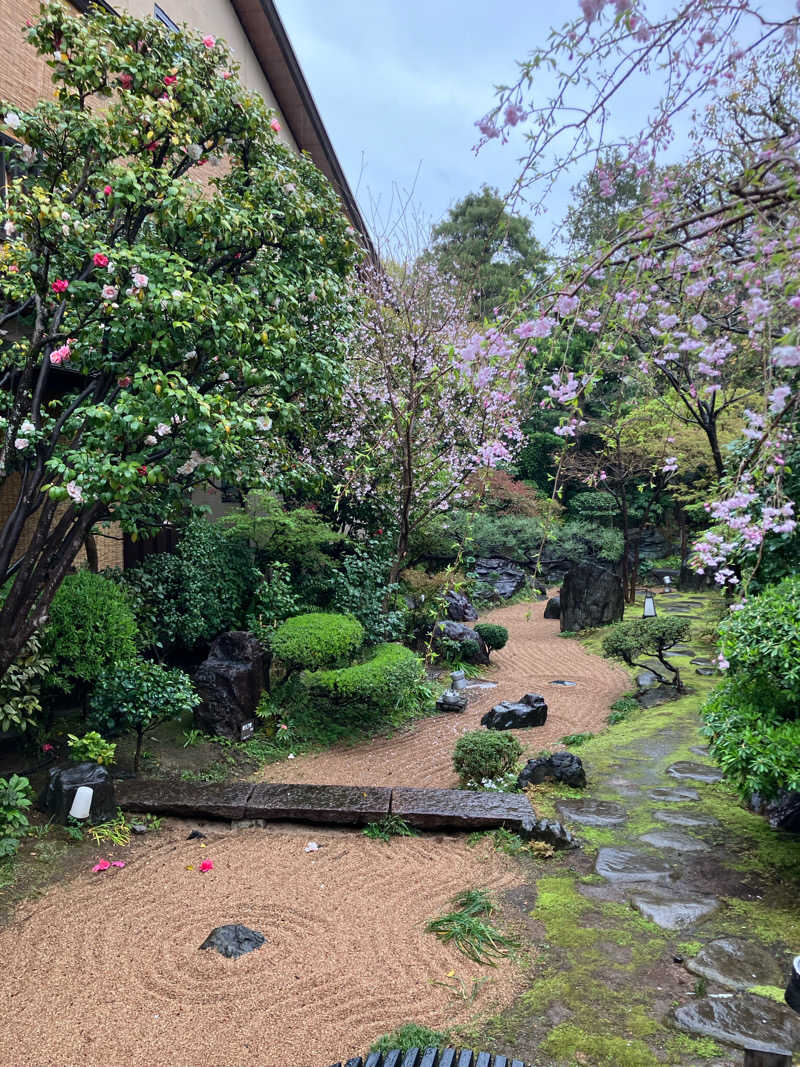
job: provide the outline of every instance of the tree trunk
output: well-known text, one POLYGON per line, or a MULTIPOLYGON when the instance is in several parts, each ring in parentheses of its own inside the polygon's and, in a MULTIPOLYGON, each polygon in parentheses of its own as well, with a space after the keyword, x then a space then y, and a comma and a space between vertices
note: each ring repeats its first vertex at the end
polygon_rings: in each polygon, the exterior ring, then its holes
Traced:
POLYGON ((88 566, 90 571, 95 574, 99 573, 99 560, 96 540, 92 532, 89 532, 84 543, 84 547, 86 552, 88 566))
POLYGON ((629 564, 629 551, 631 546, 629 518, 625 487, 623 486, 620 498, 620 507, 622 519, 623 545, 622 570, 622 584, 626 603, 633 603, 630 597, 629 578, 630 571, 629 564))
POLYGON ((138 776, 140 766, 141 750, 142 748, 144 729, 137 729, 137 739, 134 758, 134 776, 138 776))
POLYGON ((717 420, 715 415, 710 415, 704 428, 712 453, 713 459, 718 481, 722 480, 725 472, 723 459, 718 437, 717 420))

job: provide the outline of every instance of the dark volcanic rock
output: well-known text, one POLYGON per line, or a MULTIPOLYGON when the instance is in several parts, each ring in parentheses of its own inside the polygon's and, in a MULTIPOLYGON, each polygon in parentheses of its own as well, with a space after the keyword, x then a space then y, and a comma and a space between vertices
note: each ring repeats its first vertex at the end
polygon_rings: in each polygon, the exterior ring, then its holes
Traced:
POLYGON ((451 590, 446 593, 445 597, 447 604, 447 611, 448 617, 451 621, 460 622, 474 621, 478 619, 478 613, 466 595, 451 590))
POLYGON ((579 847, 572 835, 560 822, 543 819, 536 819, 534 815, 523 819, 517 830, 518 835, 525 841, 536 840, 544 842, 560 850, 574 849, 579 847))
POLYGON ((237 958, 245 954, 258 949, 264 944, 266 939, 261 933, 239 924, 227 924, 214 929, 200 947, 201 950, 213 949, 227 958, 237 958))
POLYGON ((522 729, 544 725, 547 718, 548 707, 541 694, 527 694, 517 703, 504 701, 494 707, 481 718, 481 725, 493 730, 522 729))
POLYGON ((89 821, 96 823, 108 821, 115 816, 117 807, 113 784, 107 768, 94 762, 84 762, 70 765, 51 767, 49 771, 49 781, 36 802, 40 810, 52 817, 53 821, 65 824, 74 799, 78 786, 87 786, 93 789, 89 821))
POLYGON ((548 600, 544 610, 544 619, 559 619, 561 611, 560 597, 559 595, 555 595, 548 600))
POLYGON ((546 757, 539 757, 528 760, 525 767, 517 779, 517 785, 520 790, 531 784, 537 784, 548 780, 561 782, 573 788, 583 788, 586 784, 586 777, 581 758, 569 752, 558 752, 546 757))
POLYGON ((462 623, 453 621, 448 619, 437 622, 434 629, 433 641, 436 646, 443 638, 458 643, 461 647, 461 656, 465 662, 484 665, 489 665, 489 653, 486 644, 476 631, 462 623))
POLYGON ((576 631, 608 624, 622 619, 624 610, 624 599, 621 581, 614 573, 596 564, 582 563, 570 570, 565 577, 560 594, 560 631, 576 631))
POLYGON ((724 998, 707 997, 695 1000, 678 1008, 675 1012, 675 1020, 681 1028, 693 1033, 749 1050, 787 1055, 800 1048, 800 1018, 787 1007, 769 999, 748 993, 740 993, 724 998))
POLYGON ((764 806, 764 812, 773 828, 793 833, 800 833, 800 792, 793 792, 781 791, 777 798, 764 806))
POLYGON ((473 570, 478 580, 491 586, 499 599, 508 599, 521 590, 525 584, 526 578, 525 572, 521 568, 511 561, 500 557, 478 558, 474 563, 473 570))
POLYGON ((237 741, 242 739, 242 725, 253 720, 258 703, 265 686, 264 653, 258 641, 252 634, 242 631, 231 631, 220 635, 212 643, 208 657, 197 670, 193 680, 202 701, 195 711, 195 720, 199 728, 213 736, 222 736, 237 741))

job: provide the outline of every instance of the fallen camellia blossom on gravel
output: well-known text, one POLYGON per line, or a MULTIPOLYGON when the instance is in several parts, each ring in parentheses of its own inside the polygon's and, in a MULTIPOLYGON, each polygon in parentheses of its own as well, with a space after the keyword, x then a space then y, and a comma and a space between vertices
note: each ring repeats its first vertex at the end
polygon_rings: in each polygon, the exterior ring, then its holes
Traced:
POLYGON ((202 873, 213 869, 214 866, 213 861, 208 860, 204 860, 199 864, 199 869, 202 873))
POLYGON ((101 872, 106 870, 110 868, 111 864, 110 862, 102 858, 92 869, 93 873, 101 872))

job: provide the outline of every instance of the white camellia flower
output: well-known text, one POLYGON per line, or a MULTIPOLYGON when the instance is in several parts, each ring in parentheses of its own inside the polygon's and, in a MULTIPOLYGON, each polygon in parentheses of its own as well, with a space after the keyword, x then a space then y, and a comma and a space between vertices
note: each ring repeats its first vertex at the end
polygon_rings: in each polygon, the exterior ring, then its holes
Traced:
POLYGON ((16 232, 16 226, 11 220, 7 220, 4 224, 3 228, 5 233, 7 237, 13 237, 16 232))
POLYGON ((201 157, 203 149, 201 145, 197 144, 191 144, 186 147, 186 152, 192 159, 197 160, 201 157))
POLYGON ((138 289, 143 289, 147 287, 149 283, 148 276, 142 273, 133 273, 132 279, 134 287, 138 289))
POLYGON ((157 444, 157 440, 155 436, 151 435, 147 435, 144 439, 144 443, 150 446, 157 444))
POLYGON ((26 419, 22 423, 20 427, 20 431, 22 435, 27 435, 31 434, 35 432, 35 427, 33 423, 26 419))
POLYGON ((14 447, 18 450, 23 450, 28 447, 29 442, 28 439, 22 438, 16 438, 14 442, 14 447))
POLYGON ((78 503, 82 502, 83 498, 82 490, 75 481, 70 481, 66 486, 66 490, 71 499, 75 502, 78 503))
POLYGON ((4 120, 5 125, 14 130, 18 129, 21 124, 21 117, 15 112, 11 111, 5 115, 4 120))

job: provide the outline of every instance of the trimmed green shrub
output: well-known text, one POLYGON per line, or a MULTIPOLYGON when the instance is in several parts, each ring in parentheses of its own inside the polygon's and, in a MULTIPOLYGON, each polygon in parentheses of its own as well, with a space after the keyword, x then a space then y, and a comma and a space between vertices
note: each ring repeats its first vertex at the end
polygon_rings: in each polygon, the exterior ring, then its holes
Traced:
POLYGON ((358 706, 367 711, 388 712, 395 708, 405 692, 421 683, 424 677, 423 663, 418 656, 406 647, 395 643, 387 643, 377 647, 374 653, 365 662, 336 670, 326 670, 303 673, 302 683, 315 698, 327 699, 334 705, 358 706))
POLYGON ((312 671, 336 666, 351 660, 364 643, 365 633, 361 624, 354 618, 344 615, 329 613, 310 613, 289 618, 279 626, 271 637, 270 646, 274 657, 282 662, 289 671, 306 669, 312 671))
MULTIPOLYGON (((681 689, 679 667, 665 658, 666 651, 679 642, 688 638, 691 630, 690 620, 672 617, 638 619, 620 622, 611 627, 602 642, 603 655, 621 660, 631 667, 637 666, 653 671, 652 665, 636 662, 636 658, 645 655, 653 655, 666 670, 672 672, 670 683, 681 689)), ((660 676, 662 681, 668 680, 660 676)))
POLYGON ((728 676, 707 700, 702 710, 705 735, 710 739, 710 751, 731 783, 746 797, 756 793, 765 798, 774 797, 781 789, 800 790, 800 578, 793 577, 769 588, 729 616, 721 628, 722 659, 728 663, 728 676))
POLYGON ((473 628, 483 639, 490 651, 499 650, 505 646, 508 640, 508 630, 504 627, 498 624, 488 623, 476 623, 473 628))
POLYGON ((29 824, 26 812, 32 805, 32 792, 28 778, 12 774, 8 780, 0 777, 0 858, 10 857, 16 854, 21 839, 27 831, 29 824))
POLYGON ((81 738, 73 734, 68 734, 67 745, 69 749, 71 759, 77 762, 92 761, 102 765, 112 765, 115 761, 116 743, 105 741, 97 731, 88 731, 81 738))
POLYGON ((133 772, 138 773, 144 732, 169 719, 178 719, 200 703, 200 698, 193 688, 191 680, 183 671, 141 660, 136 660, 124 666, 111 668, 99 678, 89 703, 89 723, 105 735, 116 736, 128 730, 136 731, 137 738, 133 772))
POLYGON ((484 780, 496 780, 513 771, 516 763, 522 755, 522 746, 512 733, 483 730, 476 730, 461 734, 456 743, 453 755, 453 766, 459 777, 462 787, 471 782, 480 783, 484 780))
POLYGON ((45 684, 68 693, 80 686, 91 686, 105 670, 113 665, 133 659, 136 655, 138 630, 134 613, 124 590, 104 576, 85 570, 65 578, 52 602, 49 621, 43 635, 42 652, 54 662, 45 684))

